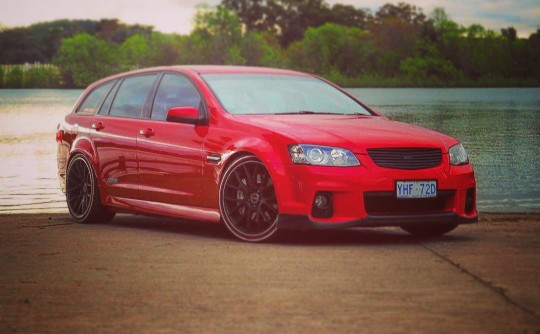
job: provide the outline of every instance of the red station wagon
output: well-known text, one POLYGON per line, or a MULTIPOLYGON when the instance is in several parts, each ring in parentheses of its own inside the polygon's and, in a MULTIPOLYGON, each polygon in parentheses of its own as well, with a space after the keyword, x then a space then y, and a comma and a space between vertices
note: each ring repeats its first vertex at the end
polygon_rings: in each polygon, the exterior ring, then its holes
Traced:
POLYGON ((454 138, 431 130, 390 120, 335 85, 313 75, 285 70, 249 67, 215 66, 172 66, 146 69, 108 77, 89 86, 57 129, 59 175, 71 217, 80 223, 109 222, 117 212, 156 215, 223 223, 234 236, 247 241, 263 241, 273 236, 278 229, 327 229, 357 227, 397 226, 414 235, 435 236, 451 231, 459 224, 477 222, 476 185, 473 169, 463 146, 454 138))

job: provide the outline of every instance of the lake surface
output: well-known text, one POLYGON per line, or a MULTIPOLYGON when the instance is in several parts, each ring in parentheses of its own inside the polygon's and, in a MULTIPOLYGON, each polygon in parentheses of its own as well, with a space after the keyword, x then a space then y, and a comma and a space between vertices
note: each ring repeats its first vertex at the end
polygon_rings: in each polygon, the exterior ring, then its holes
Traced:
MULTIPOLYGON (((540 211, 540 115, 540 88, 497 88, 493 89, 348 89, 351 93, 391 118, 423 126, 447 133, 460 139, 465 146, 476 171, 478 187, 478 207, 480 211, 540 211)), ((35 212, 67 212, 64 195, 60 192, 57 178, 55 130, 58 123, 71 109, 82 90, 18 90, 0 89, 0 120, 3 130, 0 134, 0 152, 2 159, 0 166, 0 213, 35 212)))

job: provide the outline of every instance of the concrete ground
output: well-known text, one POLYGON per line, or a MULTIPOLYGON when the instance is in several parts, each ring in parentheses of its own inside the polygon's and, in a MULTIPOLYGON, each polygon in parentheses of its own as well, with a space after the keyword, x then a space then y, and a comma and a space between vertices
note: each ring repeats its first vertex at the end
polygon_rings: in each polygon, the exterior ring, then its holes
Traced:
POLYGON ((219 225, 135 216, 121 215, 108 225, 82 225, 73 223, 66 214, 0 215, 0 333, 330 333, 540 333, 540 214, 483 214, 479 224, 459 227, 447 236, 431 240, 414 238, 396 228, 350 230, 283 234, 269 244, 251 244, 235 241, 219 225))

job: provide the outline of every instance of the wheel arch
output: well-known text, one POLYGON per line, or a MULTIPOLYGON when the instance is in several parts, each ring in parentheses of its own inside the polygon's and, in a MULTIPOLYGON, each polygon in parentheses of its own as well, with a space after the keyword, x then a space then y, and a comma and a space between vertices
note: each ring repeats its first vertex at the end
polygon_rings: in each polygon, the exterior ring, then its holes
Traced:
POLYGON ((68 156, 66 160, 66 172, 69 165, 73 158, 79 154, 83 155, 90 163, 94 173, 98 186, 98 190, 100 193, 100 198, 103 204, 107 195, 104 181, 100 178, 99 159, 95 147, 94 143, 88 138, 84 137, 80 137, 75 140, 72 145, 68 156))
POLYGON ((89 139, 84 137, 80 137, 75 140, 72 145, 68 156, 66 160, 66 171, 71 161, 77 154, 81 154, 85 156, 89 160, 97 175, 97 171, 98 161, 97 156, 94 144, 89 139))
POLYGON ((230 142, 227 146, 226 153, 222 155, 224 159, 221 167, 217 176, 218 190, 220 187, 225 173, 229 166, 236 160, 245 156, 252 156, 261 161, 270 175, 274 184, 278 205, 280 205, 282 199, 282 195, 278 188, 281 183, 277 180, 282 180, 286 174, 284 166, 289 160, 287 149, 288 145, 294 141, 287 137, 274 133, 274 140, 270 141, 259 135, 246 137, 242 138, 238 141, 230 142))

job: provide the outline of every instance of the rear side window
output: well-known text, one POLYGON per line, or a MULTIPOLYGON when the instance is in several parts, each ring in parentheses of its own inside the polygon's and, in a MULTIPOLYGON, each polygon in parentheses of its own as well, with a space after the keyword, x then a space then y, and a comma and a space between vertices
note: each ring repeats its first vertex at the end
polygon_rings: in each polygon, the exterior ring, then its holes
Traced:
POLYGON ((110 111, 110 115, 114 116, 136 118, 140 117, 142 110, 153 86, 157 74, 151 74, 149 75, 144 75, 129 77, 124 80, 118 90, 110 111))
POLYGON ((197 90, 189 80, 184 76, 173 74, 165 74, 161 81, 155 97, 150 119, 161 120, 165 120, 168 110, 173 107, 182 107, 191 106, 198 109, 201 103, 201 98, 197 90))
POLYGON ((79 114, 91 115, 95 115, 100 106, 102 102, 105 98, 113 86, 116 81, 113 81, 99 86, 89 93, 84 101, 78 108, 75 112, 79 114))
POLYGON ((101 115, 107 115, 111 106, 113 100, 119 85, 119 81, 118 80, 102 104, 99 110, 98 114, 101 115))

